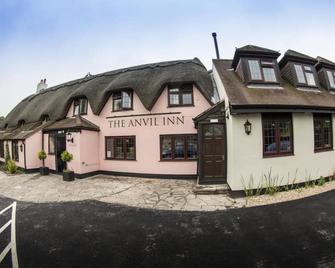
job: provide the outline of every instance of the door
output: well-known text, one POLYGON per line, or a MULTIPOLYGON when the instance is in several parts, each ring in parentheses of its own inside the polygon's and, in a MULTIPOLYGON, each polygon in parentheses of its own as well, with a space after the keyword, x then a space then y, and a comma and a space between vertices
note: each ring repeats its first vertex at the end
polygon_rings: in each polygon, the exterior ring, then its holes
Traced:
POLYGON ((201 181, 206 182, 211 182, 215 183, 220 182, 226 182, 226 162, 225 155, 226 149, 226 145, 225 124, 204 124, 202 127, 202 145, 201 143, 202 151, 201 164, 202 170, 200 173, 200 177, 201 181))
POLYGON ((62 152, 66 150, 66 139, 65 135, 60 135, 62 136, 57 136, 55 137, 56 147, 56 168, 58 172, 62 172, 65 168, 66 170, 66 163, 61 160, 61 156, 62 152))

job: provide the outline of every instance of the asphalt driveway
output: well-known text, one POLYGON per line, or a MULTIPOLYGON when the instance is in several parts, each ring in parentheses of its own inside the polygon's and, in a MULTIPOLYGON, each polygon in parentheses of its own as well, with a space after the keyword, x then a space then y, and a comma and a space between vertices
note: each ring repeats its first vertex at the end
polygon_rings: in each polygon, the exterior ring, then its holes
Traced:
MULTIPOLYGON (((281 204, 260 207, 236 209, 212 212, 186 212, 139 209, 94 201, 86 201, 63 203, 45 203, 41 204, 18 202, 17 238, 20 267, 193 267, 327 267, 335 265, 335 190, 320 195, 281 204)), ((0 197, 0 204, 3 208, 13 200, 0 197)))

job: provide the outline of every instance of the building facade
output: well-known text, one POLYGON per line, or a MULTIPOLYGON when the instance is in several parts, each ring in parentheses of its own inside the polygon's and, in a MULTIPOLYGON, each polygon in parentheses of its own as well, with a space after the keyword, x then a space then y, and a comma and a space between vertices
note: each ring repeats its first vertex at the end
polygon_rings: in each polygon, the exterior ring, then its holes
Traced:
POLYGON ((158 63, 133 67, 87 77, 48 88, 43 79, 39 85, 39 91, 23 100, 7 116, 0 126, 0 161, 4 161, 6 150, 20 167, 28 171, 35 171, 42 165, 36 155, 42 148, 49 154, 44 164, 55 172, 60 172, 66 167, 60 158, 61 151, 67 150, 75 157, 67 168, 73 170, 79 179, 99 173, 132 176, 198 179, 198 183, 227 183, 231 190, 265 187, 269 184, 283 185, 332 176, 335 171, 333 143, 334 138, 333 129, 335 105, 335 63, 320 57, 314 58, 289 49, 278 62, 280 52, 250 45, 237 49, 232 60, 214 59, 212 71, 208 71, 198 59, 158 63))

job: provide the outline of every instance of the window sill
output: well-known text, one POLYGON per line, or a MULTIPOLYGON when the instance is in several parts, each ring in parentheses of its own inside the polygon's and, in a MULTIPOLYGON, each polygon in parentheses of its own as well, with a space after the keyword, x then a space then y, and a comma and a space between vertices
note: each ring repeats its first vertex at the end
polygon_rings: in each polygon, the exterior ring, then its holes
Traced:
POLYGON ((165 160, 162 159, 158 162, 193 162, 199 160, 197 159, 183 159, 177 160, 178 159, 173 159, 169 160, 171 159, 167 159, 165 160))
POLYGON ((114 161, 138 161, 135 159, 118 159, 110 158, 106 158, 103 160, 114 161))
POLYGON ((112 111, 111 113, 123 112, 130 111, 134 111, 134 109, 133 108, 129 108, 129 109, 113 110, 112 111))
POLYGON ((283 157, 290 156, 294 156, 294 153, 284 153, 280 154, 271 154, 267 155, 263 154, 263 158, 265 159, 266 158, 272 158, 283 157))
POLYGON ((192 104, 189 104, 185 105, 168 105, 167 108, 171 108, 186 107, 193 107, 196 105, 192 104))
POLYGON ((324 149, 316 149, 315 148, 314 153, 319 153, 333 151, 335 150, 332 148, 326 148, 324 149))

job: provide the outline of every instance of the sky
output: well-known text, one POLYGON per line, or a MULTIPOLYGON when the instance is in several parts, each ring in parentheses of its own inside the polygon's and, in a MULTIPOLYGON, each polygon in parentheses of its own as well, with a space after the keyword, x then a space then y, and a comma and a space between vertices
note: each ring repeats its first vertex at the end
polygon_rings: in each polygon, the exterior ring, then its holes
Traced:
POLYGON ((232 58, 236 47, 252 44, 280 51, 282 55, 287 49, 293 49, 314 57, 321 56, 335 61, 335 15, 335 1, 329 0, 280 0, 276 1, 254 0, 237 0, 233 1, 215 0, 200 1, 196 0, 143 0, 139 1, 121 0, 0 0, 0 115, 6 115, 18 103, 28 95, 35 93, 37 82, 46 77, 49 87, 71 80, 83 77, 89 72, 95 74, 124 67, 169 60, 199 58, 208 69, 212 69, 211 60, 216 57, 211 32, 217 32, 221 58, 232 58))

